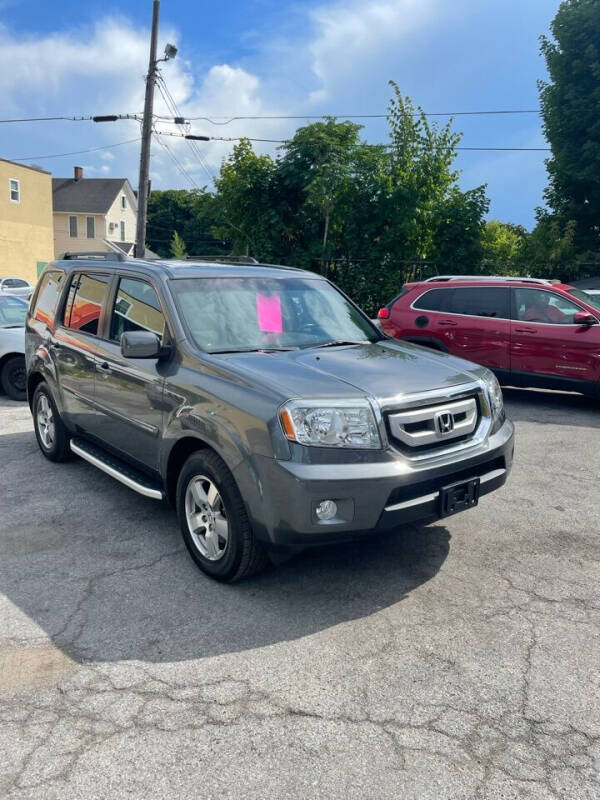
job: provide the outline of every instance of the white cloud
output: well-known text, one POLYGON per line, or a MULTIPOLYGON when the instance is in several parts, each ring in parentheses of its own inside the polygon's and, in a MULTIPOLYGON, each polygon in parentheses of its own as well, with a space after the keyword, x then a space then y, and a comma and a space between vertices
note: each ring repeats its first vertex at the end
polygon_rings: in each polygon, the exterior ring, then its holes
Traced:
MULTIPOLYGON (((88 29, 77 29, 35 37, 16 36, 0 25, 0 94, 3 100, 3 113, 9 116, 83 115, 140 112, 143 107, 144 79, 148 55, 148 30, 134 28, 125 18, 107 17, 88 29)), ((223 114, 235 109, 238 114, 264 114, 258 77, 241 68, 223 64, 213 66, 203 75, 195 75, 189 63, 180 58, 163 65, 162 72, 170 92, 183 115, 223 114)), ((82 149, 133 138, 139 135, 138 122, 119 121, 115 123, 96 124, 89 122, 47 123, 42 130, 39 126, 21 127, 12 147, 8 138, 2 156, 18 156, 41 151, 47 153, 82 149)), ((119 175, 119 168, 135 182, 137 156, 135 145, 93 154, 99 162, 115 162, 110 173, 119 175)), ((167 137, 163 140, 182 162, 187 171, 203 175, 202 183, 209 182, 202 165, 184 140, 167 137)), ((188 185, 168 156, 155 145, 157 167, 152 176, 156 183, 160 176, 171 184, 188 185)), ((231 148, 231 144, 210 143, 205 145, 198 143, 214 171, 231 148)), ((192 127, 199 132, 235 135, 233 130, 217 129, 199 121, 192 127)), ((170 115, 169 108, 159 93, 155 94, 155 114, 170 115)), ((166 41, 178 42, 178 32, 162 28, 160 50, 166 41)), ((62 159, 46 163, 58 174, 68 172, 62 159)), ((175 133, 177 128, 162 121, 158 127, 175 133)), ((254 126, 246 126, 244 133, 254 133, 254 126)), ((106 165, 91 168, 107 173, 106 165)))
POLYGON ((440 0, 377 0, 370 2, 353 1, 355 2, 339 2, 318 7, 311 14, 316 36, 309 47, 312 60, 312 69, 322 86, 310 96, 315 101, 326 99, 340 81, 346 82, 362 70, 373 57, 379 60, 388 58, 388 48, 402 48, 409 36, 426 23, 430 22, 440 0))

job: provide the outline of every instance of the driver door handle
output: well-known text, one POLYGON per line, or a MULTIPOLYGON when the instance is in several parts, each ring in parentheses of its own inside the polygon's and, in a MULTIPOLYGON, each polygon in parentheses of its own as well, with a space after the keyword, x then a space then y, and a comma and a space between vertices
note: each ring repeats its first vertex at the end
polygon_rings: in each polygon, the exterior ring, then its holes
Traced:
POLYGON ((443 320, 438 324, 441 326, 457 326, 457 322, 450 320, 443 320))
POLYGON ((532 328, 515 328, 515 333, 536 334, 537 334, 537 330, 532 328))

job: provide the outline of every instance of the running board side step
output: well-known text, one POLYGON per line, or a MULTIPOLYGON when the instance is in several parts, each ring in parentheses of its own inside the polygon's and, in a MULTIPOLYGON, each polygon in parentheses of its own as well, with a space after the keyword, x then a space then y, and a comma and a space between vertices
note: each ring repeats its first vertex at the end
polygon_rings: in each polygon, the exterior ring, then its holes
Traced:
POLYGON ((101 448, 82 438, 75 438, 70 440, 70 449, 77 455, 134 491, 149 498, 160 500, 164 499, 164 494, 157 481, 154 481, 143 473, 101 448))

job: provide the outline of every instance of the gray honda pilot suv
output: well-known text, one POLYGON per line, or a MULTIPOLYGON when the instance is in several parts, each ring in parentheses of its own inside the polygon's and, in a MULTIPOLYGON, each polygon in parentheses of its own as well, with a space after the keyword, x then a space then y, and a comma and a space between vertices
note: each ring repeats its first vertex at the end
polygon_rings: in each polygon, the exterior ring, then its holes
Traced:
POLYGON ((27 389, 37 440, 44 456, 59 463, 76 454, 141 494, 175 505, 186 546, 199 567, 214 578, 231 582, 257 571, 266 563, 269 551, 300 549, 313 544, 337 542, 419 520, 437 519, 475 506, 481 496, 504 484, 513 459, 513 425, 505 417, 501 390, 494 375, 484 367, 384 336, 346 296, 318 274, 280 266, 131 260, 112 257, 57 260, 45 268, 32 299, 26 329, 27 389))

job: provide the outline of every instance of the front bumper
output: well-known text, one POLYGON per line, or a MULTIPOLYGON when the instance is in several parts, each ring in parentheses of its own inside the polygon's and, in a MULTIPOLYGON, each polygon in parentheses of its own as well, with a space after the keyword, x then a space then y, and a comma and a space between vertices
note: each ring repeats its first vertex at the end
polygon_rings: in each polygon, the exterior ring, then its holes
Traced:
POLYGON ((439 518, 439 491, 441 487, 459 481, 480 477, 480 497, 505 484, 512 465, 514 445, 514 427, 507 419, 500 429, 474 450, 467 450, 442 463, 410 465, 403 459, 372 463, 328 464, 308 464, 255 456, 250 468, 246 461, 235 472, 258 538, 272 547, 284 549, 344 541, 377 530, 387 530, 414 521, 429 521, 439 518), (324 499, 336 500, 339 510, 338 516, 330 521, 319 521, 315 514, 316 506, 324 499))

